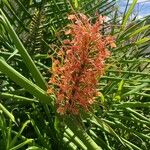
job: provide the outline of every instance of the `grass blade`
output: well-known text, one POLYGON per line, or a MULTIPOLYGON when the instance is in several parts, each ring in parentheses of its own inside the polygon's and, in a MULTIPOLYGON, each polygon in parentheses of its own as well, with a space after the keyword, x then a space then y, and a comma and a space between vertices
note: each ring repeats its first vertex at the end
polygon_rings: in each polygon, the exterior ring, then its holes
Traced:
POLYGON ((41 89, 41 88, 34 84, 26 78, 19 73, 5 62, 4 60, 0 58, 0 71, 2 71, 4 73, 19 85, 24 88, 30 93, 37 97, 37 99, 38 97, 40 101, 46 103, 46 104, 50 104, 51 101, 49 96, 46 93, 46 92, 41 89))
POLYGON ((3 19, 3 23, 11 38, 15 44, 15 45, 22 57, 27 67, 30 71, 38 86, 39 85, 42 89, 46 89, 46 83, 43 78, 41 74, 35 65, 33 61, 29 55, 27 51, 21 42, 19 38, 12 27, 9 21, 5 15, 2 10, 0 10, 1 16, 2 14, 1 18, 3 19))
POLYGON ((12 121, 15 122, 15 118, 12 113, 10 113, 0 102, 0 108, 12 121))
POLYGON ((127 22, 131 14, 132 13, 135 6, 137 2, 137 0, 133 0, 133 2, 129 8, 126 14, 125 15, 125 16, 122 22, 122 26, 121 30, 125 28, 127 22))
POLYGON ((27 140, 12 148, 9 150, 16 150, 21 148, 26 145, 30 143, 32 143, 33 139, 27 139, 27 140))

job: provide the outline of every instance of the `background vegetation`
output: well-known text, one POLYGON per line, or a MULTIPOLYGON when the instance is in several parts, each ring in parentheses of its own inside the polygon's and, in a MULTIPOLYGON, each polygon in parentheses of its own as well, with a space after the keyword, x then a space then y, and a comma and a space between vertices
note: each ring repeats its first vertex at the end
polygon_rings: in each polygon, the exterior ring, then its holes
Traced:
POLYGON ((28 1, 24 0, 1 0, 0 3, 0 150, 36 150, 85 149, 94 150, 98 149, 111 150, 150 150, 150 118, 150 63, 149 54, 145 53, 150 44, 150 31, 149 16, 138 21, 136 17, 131 17, 132 12, 136 4, 137 0, 133 0, 133 3, 129 6, 127 1, 126 10, 121 16, 115 0, 71 0, 32 0, 28 1), (103 28, 103 34, 112 34, 116 39, 117 48, 110 50, 112 55, 108 61, 105 75, 101 79, 99 83, 99 89, 102 95, 97 98, 97 102, 91 113, 82 114, 78 116, 69 115, 62 117, 55 113, 54 100, 54 96, 48 96, 46 92, 47 90, 47 83, 51 75, 49 69, 52 65, 52 61, 48 56, 54 54, 53 45, 61 45, 61 41, 64 37, 59 34, 62 29, 69 23, 67 16, 75 11, 83 13, 90 16, 94 17, 96 12, 109 17, 103 28))

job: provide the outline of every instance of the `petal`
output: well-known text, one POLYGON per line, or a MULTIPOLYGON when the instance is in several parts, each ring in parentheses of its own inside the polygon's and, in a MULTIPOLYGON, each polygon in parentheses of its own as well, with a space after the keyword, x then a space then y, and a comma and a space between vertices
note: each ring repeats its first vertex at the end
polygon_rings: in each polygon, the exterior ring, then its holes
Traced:
POLYGON ((77 18, 76 17, 75 15, 69 15, 68 18, 69 20, 73 20, 77 18))

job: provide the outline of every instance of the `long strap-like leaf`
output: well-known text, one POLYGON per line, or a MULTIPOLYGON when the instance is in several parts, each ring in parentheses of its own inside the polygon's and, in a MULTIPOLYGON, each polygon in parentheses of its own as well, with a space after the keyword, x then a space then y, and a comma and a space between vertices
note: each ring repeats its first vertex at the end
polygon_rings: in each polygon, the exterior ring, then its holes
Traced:
POLYGON ((46 104, 50 104, 51 101, 49 96, 47 96, 46 92, 41 89, 40 87, 33 83, 23 76, 9 65, 0 57, 0 71, 5 74, 9 77, 19 85, 24 88, 30 93, 37 97, 37 99, 38 97, 40 101, 46 103, 46 104))
POLYGON ((23 60, 27 67, 30 71, 38 86, 42 88, 42 89, 46 89, 46 81, 45 83, 44 79, 41 74, 37 68, 35 64, 31 58, 27 51, 23 45, 21 41, 13 29, 13 28, 5 15, 1 9, 0 10, 2 22, 5 28, 9 34, 15 45, 21 55, 23 60))

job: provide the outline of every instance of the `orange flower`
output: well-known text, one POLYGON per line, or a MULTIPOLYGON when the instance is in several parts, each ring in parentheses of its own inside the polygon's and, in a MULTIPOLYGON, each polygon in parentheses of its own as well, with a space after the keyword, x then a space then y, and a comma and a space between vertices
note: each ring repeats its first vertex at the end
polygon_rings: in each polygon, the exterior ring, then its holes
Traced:
POLYGON ((77 14, 68 16, 68 17, 72 22, 70 29, 65 32, 66 34, 70 34, 73 40, 64 40, 63 44, 64 55, 59 55, 59 59, 60 61, 60 56, 63 57, 61 63, 55 60, 53 64, 53 74, 51 79, 49 83, 56 85, 54 89, 57 99, 56 101, 57 111, 58 113, 63 114, 70 113, 74 114, 78 114, 80 109, 82 108, 87 111, 94 102, 94 96, 98 95, 97 90, 97 83, 98 78, 102 76, 104 72, 105 59, 110 56, 110 52, 107 49, 108 46, 115 47, 115 43, 114 42, 113 37, 109 36, 106 37, 100 34, 100 31, 105 18, 100 16, 94 24, 91 23, 89 18, 83 14, 77 14))

